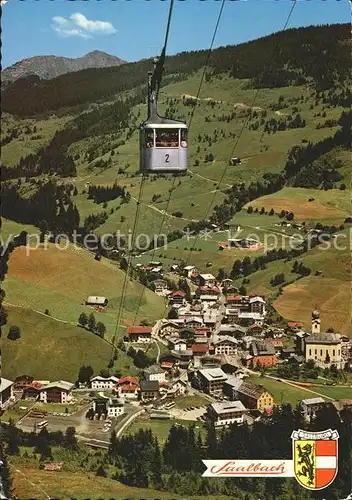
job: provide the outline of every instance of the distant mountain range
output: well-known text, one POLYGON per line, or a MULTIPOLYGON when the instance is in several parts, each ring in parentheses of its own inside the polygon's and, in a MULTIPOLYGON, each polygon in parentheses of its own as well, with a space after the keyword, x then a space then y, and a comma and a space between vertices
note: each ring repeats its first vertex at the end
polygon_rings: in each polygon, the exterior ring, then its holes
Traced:
POLYGON ((10 83, 18 79, 31 75, 37 75, 42 79, 51 79, 63 74, 82 70, 90 68, 102 68, 121 65, 125 62, 119 58, 97 50, 86 54, 84 57, 74 58, 60 57, 52 55, 31 57, 31 58, 24 59, 7 68, 1 73, 2 85, 10 83))

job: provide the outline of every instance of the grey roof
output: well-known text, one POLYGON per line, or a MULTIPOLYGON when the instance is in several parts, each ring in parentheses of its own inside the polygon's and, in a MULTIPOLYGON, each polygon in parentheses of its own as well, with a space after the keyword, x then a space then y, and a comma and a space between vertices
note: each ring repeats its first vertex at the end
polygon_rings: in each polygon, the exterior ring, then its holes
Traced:
POLYGON ((140 389, 142 392, 147 391, 159 391, 159 382, 156 380, 142 380, 140 383, 140 389))
POLYGON ((318 334, 312 334, 310 337, 306 338, 305 343, 308 344, 315 344, 313 343, 322 344, 338 344, 341 342, 340 337, 339 335, 332 333, 322 333, 318 334))
POLYGON ((45 391, 52 388, 59 388, 63 390, 69 391, 73 388, 74 384, 66 381, 60 381, 62 380, 58 381, 52 382, 45 386, 40 390, 45 391))
POLYGON ((275 347, 270 344, 263 342, 253 341, 255 342, 252 342, 251 346, 253 353, 254 356, 263 355, 274 355, 275 353, 275 347))
POLYGON ((219 335, 221 335, 221 332, 234 332, 238 331, 242 333, 246 333, 248 329, 247 327, 244 327, 240 325, 236 325, 224 324, 220 326, 220 330, 219 335))
POLYGON ((215 346, 216 345, 221 344, 225 342, 229 342, 236 345, 240 342, 238 340, 233 338, 229 336, 221 336, 221 337, 217 339, 217 340, 213 342, 215 346))
POLYGON ((234 401, 230 402, 220 402, 214 403, 210 405, 217 414, 224 414, 229 413, 233 411, 245 411, 246 409, 242 402, 240 401, 234 401))
POLYGON ((224 371, 220 368, 210 368, 212 369, 207 369, 199 370, 199 373, 205 378, 209 381, 212 381, 220 379, 227 380, 227 376, 224 371))
POLYGON ((318 404, 325 403, 325 400, 321 397, 315 397, 317 398, 312 398, 306 399, 301 401, 302 404, 309 406, 309 405, 313 405, 318 404))
POLYGON ((109 406, 112 407, 123 407, 124 405, 123 401, 117 398, 112 398, 114 399, 109 399, 109 406))
POLYGON ((244 382, 243 379, 238 379, 240 378, 234 376, 229 378, 228 379, 225 383, 226 385, 230 386, 234 389, 236 390, 240 388, 240 387, 243 383, 244 382))
POLYGON ((144 371, 149 374, 153 374, 164 373, 164 370, 158 365, 155 364, 145 369, 144 371))
POLYGON ((8 388, 13 385, 13 382, 5 378, 0 378, 0 393, 2 392, 8 388))

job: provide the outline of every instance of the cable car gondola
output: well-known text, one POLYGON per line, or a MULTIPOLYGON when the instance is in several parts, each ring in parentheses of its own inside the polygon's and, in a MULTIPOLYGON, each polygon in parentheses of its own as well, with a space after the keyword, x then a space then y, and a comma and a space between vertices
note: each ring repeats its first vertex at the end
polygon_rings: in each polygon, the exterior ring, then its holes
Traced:
POLYGON ((157 112, 157 90, 160 84, 162 67, 158 66, 159 60, 156 58, 154 74, 149 73, 148 84, 148 118, 140 125, 140 171, 143 173, 149 172, 172 173, 182 172, 187 170, 188 130, 186 123, 181 121, 171 119, 159 116, 157 112))

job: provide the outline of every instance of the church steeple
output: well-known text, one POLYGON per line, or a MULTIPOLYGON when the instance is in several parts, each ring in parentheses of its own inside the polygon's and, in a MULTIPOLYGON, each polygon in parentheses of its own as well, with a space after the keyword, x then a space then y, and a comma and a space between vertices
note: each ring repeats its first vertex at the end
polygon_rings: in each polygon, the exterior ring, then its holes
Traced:
POLYGON ((320 333, 320 313, 317 307, 317 305, 315 305, 315 309, 312 312, 312 334, 320 333))

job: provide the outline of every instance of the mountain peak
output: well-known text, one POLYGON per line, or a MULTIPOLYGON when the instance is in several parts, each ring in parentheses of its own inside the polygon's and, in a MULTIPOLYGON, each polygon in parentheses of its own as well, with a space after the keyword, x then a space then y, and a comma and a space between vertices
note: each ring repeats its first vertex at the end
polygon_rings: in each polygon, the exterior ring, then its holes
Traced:
POLYGON ((94 50, 81 57, 76 58, 72 58, 49 55, 36 56, 19 61, 2 71, 2 83, 10 83, 20 78, 26 77, 30 75, 36 75, 43 79, 51 79, 63 74, 91 68, 101 68, 121 65, 125 62, 122 59, 99 50, 94 50))

